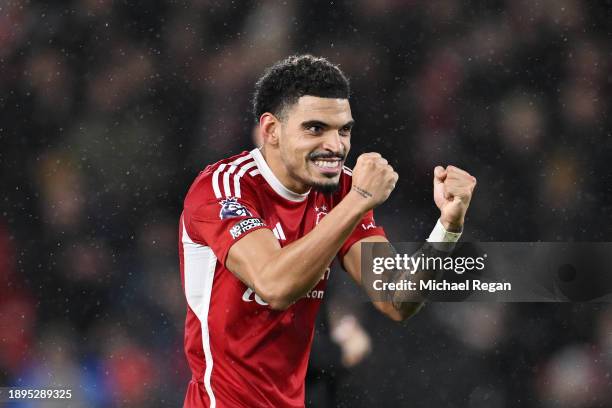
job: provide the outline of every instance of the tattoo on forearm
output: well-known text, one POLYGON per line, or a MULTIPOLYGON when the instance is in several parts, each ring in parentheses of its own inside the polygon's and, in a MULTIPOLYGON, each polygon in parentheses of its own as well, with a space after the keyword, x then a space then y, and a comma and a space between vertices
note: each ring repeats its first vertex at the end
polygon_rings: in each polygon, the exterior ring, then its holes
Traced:
POLYGON ((357 186, 352 186, 353 191, 354 190, 362 196, 362 197, 367 198, 371 198, 372 196, 372 194, 365 190, 357 186))
MULTIPOLYGON (((387 292, 387 301, 391 303, 395 309, 405 316, 410 316, 420 309, 426 299, 427 294, 420 291, 413 291, 395 290, 397 291, 387 292)), ((435 279, 441 277, 442 270, 427 270, 419 269, 411 272, 406 270, 391 270, 381 276, 383 281, 397 283, 401 282, 405 280, 417 282, 420 280, 435 279)), ((447 254, 436 250, 428 243, 424 243, 411 257, 417 257, 422 255, 431 257, 440 256, 446 256, 447 254)), ((387 257, 391 254, 396 254, 395 249, 390 245, 383 247, 381 245, 382 253, 374 254, 377 256, 387 257)))

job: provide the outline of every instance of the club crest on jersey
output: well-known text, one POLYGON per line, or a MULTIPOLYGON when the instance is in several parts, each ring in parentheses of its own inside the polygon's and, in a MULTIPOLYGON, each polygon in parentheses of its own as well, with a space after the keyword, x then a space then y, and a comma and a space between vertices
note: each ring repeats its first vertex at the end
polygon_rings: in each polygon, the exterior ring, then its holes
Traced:
POLYGON ((322 218, 326 215, 327 215, 327 210, 328 212, 327 206, 323 205, 321 207, 317 207, 317 206, 314 207, 316 214, 316 225, 318 225, 322 218))
POLYGON ((243 205, 239 203, 235 197, 230 197, 220 201, 221 209, 219 215, 220 219, 224 219, 236 217, 251 216, 253 215, 243 205))

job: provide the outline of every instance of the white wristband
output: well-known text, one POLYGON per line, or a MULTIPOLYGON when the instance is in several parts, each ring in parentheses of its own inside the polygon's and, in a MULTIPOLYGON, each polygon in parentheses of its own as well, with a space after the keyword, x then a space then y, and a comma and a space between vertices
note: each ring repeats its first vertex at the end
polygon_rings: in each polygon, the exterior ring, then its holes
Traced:
POLYGON ((462 233, 448 232, 444 227, 439 218, 437 223, 427 239, 428 242, 431 243, 434 248, 440 250, 449 249, 449 245, 440 245, 436 246, 436 243, 452 243, 457 242, 460 238, 462 233))

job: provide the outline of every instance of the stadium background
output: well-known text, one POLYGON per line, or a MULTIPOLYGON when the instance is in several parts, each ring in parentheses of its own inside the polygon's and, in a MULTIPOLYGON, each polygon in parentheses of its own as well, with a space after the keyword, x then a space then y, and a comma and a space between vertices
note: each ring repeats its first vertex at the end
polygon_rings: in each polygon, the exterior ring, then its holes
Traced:
MULTIPOLYGON (((611 3, 568 0, 466 2, 447 0, 427 2, 394 0, 319 2, 231 2, 199 0, 163 2, 93 0, 54 2, 7 0, 0 5, 0 160, 2 203, 0 222, 0 386, 61 386, 75 389, 74 406, 180 406, 189 375, 182 348, 184 309, 177 266, 177 221, 185 191, 199 170, 207 164, 250 147, 252 124, 249 101, 253 83, 267 65, 292 53, 311 52, 339 63, 352 80, 352 109, 357 122, 350 163, 361 152, 376 150, 388 157, 401 176, 396 193, 377 213, 391 240, 422 240, 435 222, 436 212, 431 196, 431 171, 435 164, 455 163, 478 177, 479 183, 467 220, 465 240, 502 241, 607 241, 611 237, 610 172, 611 3)), ((316 406, 503 407, 612 407, 612 308, 605 304, 431 304, 404 326, 387 321, 364 302, 351 302, 354 290, 340 272, 334 271, 309 376, 309 400, 316 406), (327 335, 330 325, 350 310, 371 340, 371 352, 350 368, 343 367, 337 345, 327 335)))

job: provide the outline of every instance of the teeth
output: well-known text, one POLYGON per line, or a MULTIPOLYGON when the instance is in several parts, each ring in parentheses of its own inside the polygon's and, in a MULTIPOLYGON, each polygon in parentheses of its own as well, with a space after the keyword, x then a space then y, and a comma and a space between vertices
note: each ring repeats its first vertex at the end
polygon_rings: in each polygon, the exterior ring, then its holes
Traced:
POLYGON ((323 168, 337 168, 339 164, 339 161, 327 161, 317 160, 319 161, 315 161, 315 165, 316 165, 323 168))

